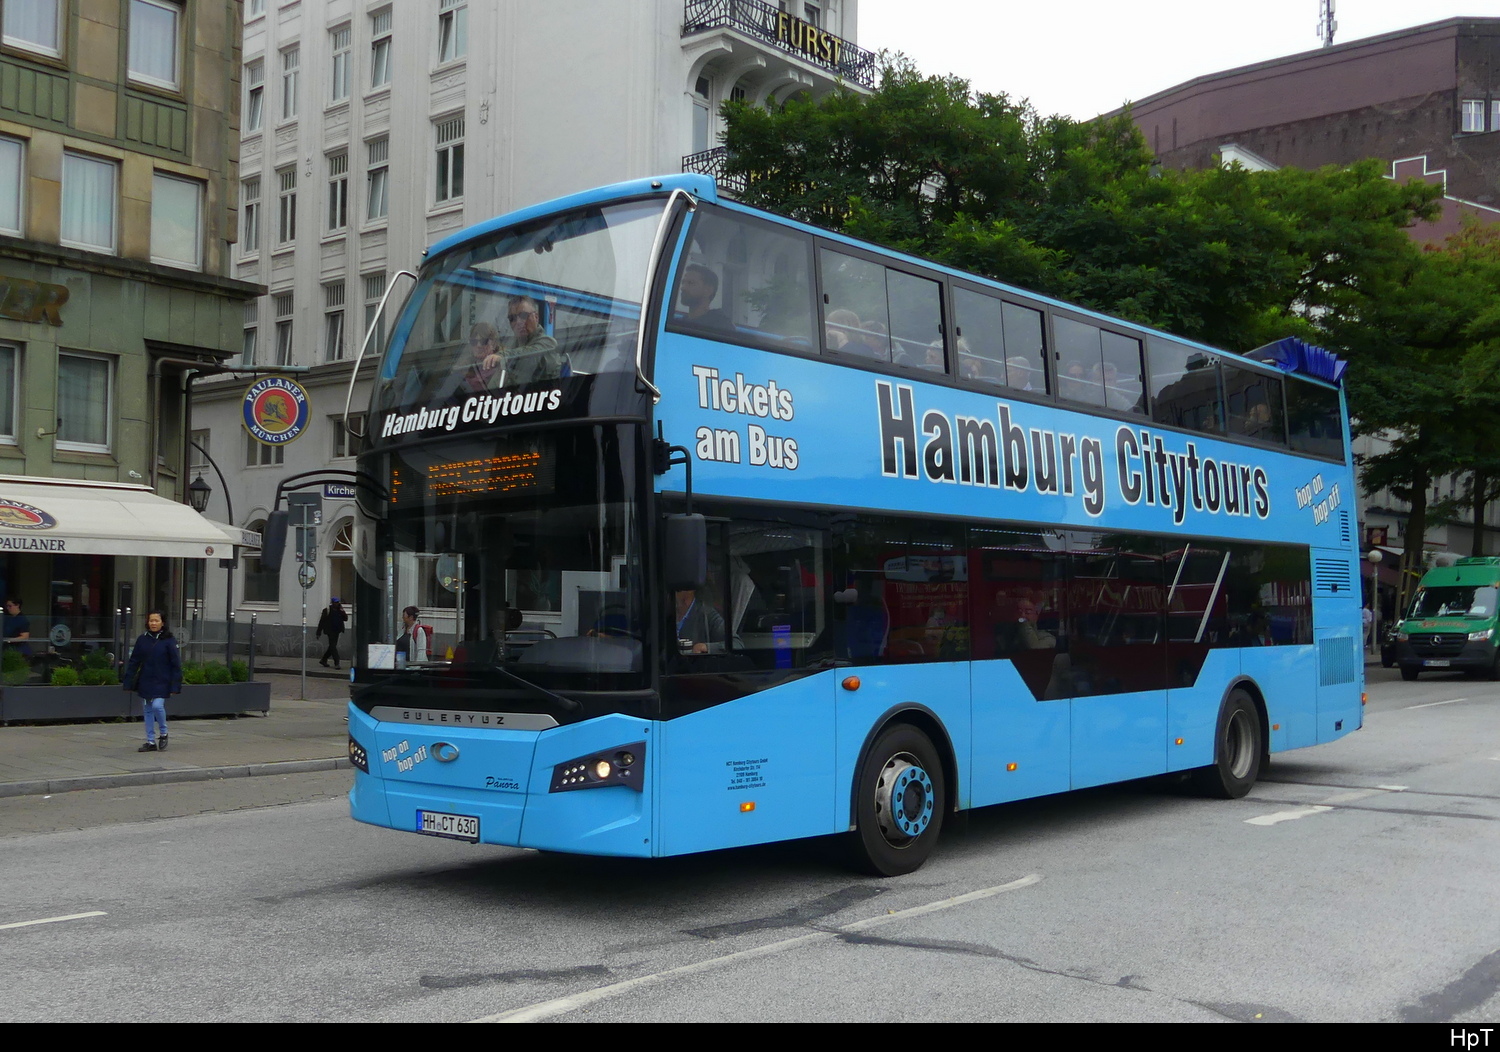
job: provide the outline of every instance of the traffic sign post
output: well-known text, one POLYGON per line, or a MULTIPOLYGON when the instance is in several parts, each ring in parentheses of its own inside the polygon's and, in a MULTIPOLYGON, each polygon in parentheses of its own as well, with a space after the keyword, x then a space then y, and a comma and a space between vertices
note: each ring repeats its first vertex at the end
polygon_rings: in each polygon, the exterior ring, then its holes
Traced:
POLYGON ((293 493, 287 495, 291 521, 297 531, 297 558, 299 562, 298 579, 302 589, 302 631, 301 698, 306 700, 307 648, 307 593, 316 581, 316 527, 321 524, 322 498, 319 493, 293 493))

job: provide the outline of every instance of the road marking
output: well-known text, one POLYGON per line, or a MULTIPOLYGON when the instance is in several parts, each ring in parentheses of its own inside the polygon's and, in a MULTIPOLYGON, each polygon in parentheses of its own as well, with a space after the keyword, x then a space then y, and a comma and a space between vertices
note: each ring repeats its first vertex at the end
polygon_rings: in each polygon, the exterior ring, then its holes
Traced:
POLYGON ((979 890, 936 902, 858 921, 834 929, 818 931, 687 965, 480 1018, 473 1022, 532 1022, 568 1013, 585 1006, 684 976, 716 970, 738 962, 771 955, 804 945, 944 910, 1036 884, 1041 880, 1040 874, 1032 874, 1009 883, 979 890))
POLYGON ((1465 697, 1446 700, 1404 707, 1406 711, 1457 703, 1466 701, 1471 699, 1465 697))
POLYGON ((1278 812, 1245 820, 1247 824, 1251 824, 1263 826, 1271 826, 1281 822, 1293 820, 1333 810, 1331 806, 1318 805, 1287 811, 1278 812))
POLYGON ((1409 786, 1399 785, 1382 785, 1376 787, 1386 791, 1395 792, 1403 792, 1408 790, 1409 786))
POLYGON ((0 930, 61 922, 107 915, 106 911, 91 911, 83 913, 33 920, 0 924, 0 930))

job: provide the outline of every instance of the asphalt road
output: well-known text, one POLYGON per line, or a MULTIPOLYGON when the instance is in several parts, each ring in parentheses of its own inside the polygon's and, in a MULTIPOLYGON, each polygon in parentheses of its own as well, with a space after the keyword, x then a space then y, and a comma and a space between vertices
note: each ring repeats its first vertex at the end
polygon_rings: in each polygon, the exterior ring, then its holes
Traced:
POLYGON ((1200 800, 1151 781, 977 811, 917 874, 885 881, 849 875, 815 842, 651 862, 595 859, 457 844, 362 826, 348 820, 341 773, 68 794, 0 805, 0 948, 8 963, 0 1020, 654 1020, 1416 1021, 1480 1023, 1500 1015, 1500 887, 1492 877, 1500 843, 1500 684, 1433 675, 1411 685, 1374 668, 1366 729, 1335 743, 1277 757, 1263 782, 1243 801, 1200 800))

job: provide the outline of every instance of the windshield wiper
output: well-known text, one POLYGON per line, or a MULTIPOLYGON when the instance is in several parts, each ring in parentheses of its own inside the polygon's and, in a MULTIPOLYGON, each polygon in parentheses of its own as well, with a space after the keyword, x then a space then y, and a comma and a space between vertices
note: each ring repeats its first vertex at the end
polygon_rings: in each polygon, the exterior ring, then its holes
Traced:
POLYGON ((472 667, 478 667, 499 672, 511 680, 525 687, 535 691, 557 702, 565 711, 572 712, 581 711, 582 707, 578 701, 565 697, 537 684, 502 666, 493 664, 480 664, 472 667))

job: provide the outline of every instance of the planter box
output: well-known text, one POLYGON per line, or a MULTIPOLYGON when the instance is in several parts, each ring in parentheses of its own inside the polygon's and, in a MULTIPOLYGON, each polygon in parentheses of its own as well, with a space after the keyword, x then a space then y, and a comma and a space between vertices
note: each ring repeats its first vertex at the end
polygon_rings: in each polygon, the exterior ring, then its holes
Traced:
MULTIPOLYGON (((0 722, 31 721, 59 721, 126 717, 140 718, 140 698, 116 686, 7 686, 0 690, 0 722)), ((182 693, 167 700, 168 719, 192 716, 231 715, 247 712, 269 712, 270 683, 247 682, 218 685, 184 685, 182 693)))
POLYGON ((92 719, 126 717, 136 714, 133 696, 124 691, 119 684, 109 686, 6 686, 0 693, 0 718, 3 722, 92 719))
MULTIPOLYGON (((184 685, 181 694, 167 699, 166 707, 169 719, 192 716, 231 715, 248 712, 267 713, 270 707, 270 684, 266 682, 241 682, 229 684, 184 685)), ((139 698, 135 707, 139 708, 139 698)))

